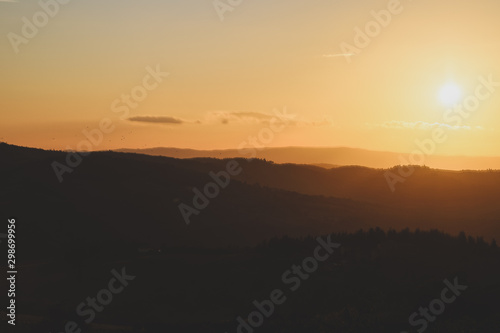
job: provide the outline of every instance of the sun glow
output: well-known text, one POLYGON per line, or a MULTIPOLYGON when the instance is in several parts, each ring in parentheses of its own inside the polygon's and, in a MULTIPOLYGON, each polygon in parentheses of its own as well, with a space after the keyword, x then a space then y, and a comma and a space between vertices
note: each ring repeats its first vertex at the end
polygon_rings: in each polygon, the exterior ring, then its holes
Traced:
POLYGON ((460 88, 457 84, 453 83, 448 83, 442 87, 439 92, 439 99, 443 106, 450 106, 454 105, 459 102, 460 99, 462 94, 460 88))

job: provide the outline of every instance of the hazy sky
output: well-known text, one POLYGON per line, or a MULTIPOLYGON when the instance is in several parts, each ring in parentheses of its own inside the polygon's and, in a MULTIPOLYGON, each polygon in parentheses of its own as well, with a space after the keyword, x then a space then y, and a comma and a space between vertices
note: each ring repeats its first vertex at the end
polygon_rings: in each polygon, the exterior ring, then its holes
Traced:
POLYGON ((433 128, 443 128, 449 137, 437 146, 436 154, 497 155, 500 136, 500 87, 479 87, 481 77, 500 83, 500 19, 500 2, 496 0, 404 0, 398 5, 391 1, 367 0, 244 0, 230 11, 224 12, 222 21, 211 0, 72 0, 58 9, 48 6, 53 17, 43 13, 38 1, 0 1, 0 82, 2 94, 0 101, 0 141, 27 146, 58 149, 75 148, 85 137, 82 131, 98 129, 102 118, 109 118, 114 126, 92 150, 165 146, 203 149, 236 148, 244 141, 268 127, 275 108, 296 116, 266 146, 346 146, 380 150, 409 152, 415 149, 415 140, 431 139, 433 128), (476 93, 477 88, 484 97, 467 117, 450 112, 447 122, 443 116, 451 106, 476 93), (356 47, 356 26, 365 31, 367 24, 371 35, 369 45, 345 52, 339 45, 346 43, 356 47), (116 109, 125 105, 120 99, 133 91, 144 99, 133 104, 126 116, 116 109), (157 67, 170 74, 159 82, 145 76, 157 67), (384 11, 379 20, 387 20, 388 8, 394 11, 387 25, 377 24, 370 11, 384 11), (35 20, 40 26, 37 33, 28 28, 35 20), (141 96, 143 81, 152 89, 141 96), (346 57, 342 53, 358 53, 346 57))

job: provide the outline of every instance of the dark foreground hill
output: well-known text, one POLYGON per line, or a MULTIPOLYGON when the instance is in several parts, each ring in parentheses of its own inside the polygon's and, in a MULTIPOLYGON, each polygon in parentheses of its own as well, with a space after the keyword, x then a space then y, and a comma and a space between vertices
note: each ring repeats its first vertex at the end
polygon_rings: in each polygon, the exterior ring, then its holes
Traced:
MULTIPOLYGON (((321 262, 311 261, 319 242, 313 238, 294 239, 288 238, 274 239, 253 248, 203 249, 162 247, 150 252, 140 252, 125 248, 117 253, 89 248, 70 252, 63 258, 46 257, 20 266, 17 299, 19 314, 15 332, 63 332, 68 322, 73 322, 85 332, 139 332, 143 333, 174 332, 189 333, 210 332, 320 333, 324 332, 355 333, 389 332, 470 333, 498 333, 500 328, 499 307, 500 253, 499 248, 465 236, 451 237, 436 231, 412 233, 408 231, 386 233, 378 229, 352 234, 331 234, 330 239, 341 245, 328 257, 325 249, 318 253, 328 258, 321 262), (113 297, 89 323, 89 308, 84 316, 77 315, 77 309, 107 288, 113 269, 119 271, 123 268, 131 279, 125 289, 113 297), (279 303, 269 305, 273 296, 279 303)), ((2 280, 0 287, 7 287, 2 280)))
MULTIPOLYGON (((109 152, 92 153, 59 182, 51 166, 54 161, 64 163, 67 153, 0 145, 0 210, 4 223, 11 217, 16 217, 16 248, 18 276, 16 296, 18 320, 17 332, 64 332, 67 322, 74 321, 85 332, 238 332, 242 333, 265 332, 413 332, 426 326, 426 332, 499 332, 500 252, 491 238, 498 236, 498 172, 450 172, 421 168, 393 193, 386 186, 383 170, 349 167, 330 170, 309 166, 278 165, 260 160, 237 160, 242 171, 186 224, 179 210, 179 204, 193 205, 194 188, 202 189, 213 180, 209 173, 225 170, 230 160, 201 159, 187 160, 109 152), (254 300, 263 304, 278 288, 286 299, 256 327, 248 326, 256 321, 248 316, 257 309, 254 300), (113 269, 136 277, 108 303, 101 291, 109 287, 113 269), (98 294, 106 303, 87 324, 77 310, 81 303, 98 294), (325 242, 329 233, 332 241, 340 244, 328 257, 326 248, 317 253, 319 235, 325 242), (444 308, 428 319, 419 314, 409 321, 415 312, 443 303, 444 308), (447 235, 437 231, 408 231, 405 227, 442 230, 455 234, 462 230, 475 237, 447 235), (316 255, 327 256, 323 262, 303 261, 316 255), (451 295, 449 283, 463 286, 451 295), (303 267, 299 274, 293 264, 303 267), (448 301, 437 302, 443 295, 448 301)), ((1 279, 0 290, 7 290, 6 279, 1 279)), ((5 240, 0 245, 3 254, 7 251, 5 240)), ((2 261, 0 270, 8 269, 2 261)))
POLYGON ((181 203, 193 208, 194 189, 204 190, 205 185, 215 181, 208 173, 224 171, 231 160, 204 159, 186 160, 124 153, 106 152, 92 153, 59 182, 52 167, 54 161, 64 163, 67 153, 45 151, 0 144, 2 186, 0 204, 5 219, 12 213, 27 224, 25 236, 31 243, 40 245, 40 252, 91 240, 95 243, 120 242, 157 246, 164 244, 175 246, 219 246, 254 245, 270 237, 287 235, 293 237, 343 231, 352 231, 372 227, 392 228, 398 230, 406 228, 437 229, 454 234, 460 231, 487 239, 500 238, 500 172, 456 172, 417 168, 414 174, 403 183, 397 184, 395 192, 391 192, 384 176, 386 170, 357 167, 344 167, 327 170, 319 167, 299 165, 278 165, 260 160, 236 160, 241 168, 241 174, 231 178, 228 186, 220 190, 217 196, 209 201, 207 207, 190 216, 188 226, 179 209, 181 203))
MULTIPOLYGON (((187 225, 179 209, 181 202, 194 208, 195 187, 203 191, 205 184, 214 181, 209 175, 211 166, 202 161, 192 160, 188 166, 185 161, 168 158, 109 152, 94 153, 88 156, 72 172, 63 174, 63 181, 59 182, 52 167, 54 161, 64 163, 67 153, 46 151, 2 145, 0 151, 3 163, 0 167, 2 178, 2 194, 0 202, 4 219, 13 214, 26 226, 24 237, 34 246, 39 246, 38 254, 80 244, 88 244, 89 240, 95 245, 124 242, 147 246, 159 245, 208 247, 253 245, 275 236, 299 236, 344 230, 357 230, 363 227, 375 226, 377 220, 386 226, 388 220, 396 222, 392 212, 388 213, 381 206, 344 199, 308 195, 246 183, 234 179, 196 215, 190 217, 191 224, 187 225)), ((239 160, 242 165, 246 162, 239 160)))
MULTIPOLYGON (((391 169, 373 169, 356 166, 350 166, 327 169, 308 165, 278 164, 256 160, 250 161, 246 160, 242 162, 243 172, 234 178, 248 184, 258 184, 262 186, 310 195, 341 198, 373 204, 387 214, 388 218, 371 217, 376 226, 397 228, 401 227, 420 228, 437 228, 455 234, 462 230, 474 235, 500 239, 500 171, 495 170, 481 171, 455 171, 439 170, 415 166, 412 175, 394 185, 394 192, 388 184, 385 174, 399 175, 398 166, 391 169)), ((176 162, 184 168, 200 171, 213 170, 223 170, 226 160, 208 159, 197 159, 198 163, 193 163, 193 160, 177 160, 176 162)))

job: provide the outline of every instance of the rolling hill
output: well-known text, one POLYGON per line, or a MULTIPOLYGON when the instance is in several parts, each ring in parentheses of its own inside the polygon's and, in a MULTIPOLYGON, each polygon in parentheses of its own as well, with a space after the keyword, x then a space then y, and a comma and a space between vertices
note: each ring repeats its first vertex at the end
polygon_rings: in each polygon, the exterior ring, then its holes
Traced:
POLYGON ((455 234, 462 231, 489 239, 500 237, 500 210, 497 204, 500 198, 500 172, 456 172, 417 168, 414 174, 393 193, 388 189, 383 170, 358 167, 341 167, 328 170, 323 168, 305 165, 279 165, 261 160, 237 160, 243 171, 203 209, 190 217, 191 224, 186 225, 178 206, 182 203, 193 207, 194 188, 202 190, 206 184, 214 181, 208 173, 224 170, 229 160, 207 159, 178 159, 126 153, 106 152, 92 153, 71 173, 65 174, 63 183, 59 183, 51 165, 55 161, 64 162, 67 153, 18 147, 2 144, 0 148, 3 163, 0 167, 3 187, 0 202, 2 213, 17 212, 19 219, 26 221, 26 235, 37 245, 41 237, 52 240, 49 246, 61 246, 78 243, 90 237, 97 243, 111 241, 155 245, 168 243, 174 246, 211 246, 254 245, 270 237, 286 235, 294 237, 374 227, 400 230, 406 228, 436 229, 455 234), (213 235, 211 239, 206 238, 207 233, 213 235))
MULTIPOLYGON (((306 164, 319 165, 326 168, 355 165, 373 168, 390 168, 396 165, 405 164, 411 164, 408 154, 392 152, 384 152, 353 148, 339 147, 334 148, 322 147, 289 147, 267 148, 256 148, 246 147, 241 150, 234 149, 220 150, 200 150, 158 147, 145 149, 120 149, 115 151, 179 158, 194 158, 205 157, 222 159, 239 157, 244 158, 249 158, 253 157, 281 163, 306 164)), ((425 165, 433 168, 449 170, 475 170, 500 169, 500 157, 450 156, 425 155, 425 165)))

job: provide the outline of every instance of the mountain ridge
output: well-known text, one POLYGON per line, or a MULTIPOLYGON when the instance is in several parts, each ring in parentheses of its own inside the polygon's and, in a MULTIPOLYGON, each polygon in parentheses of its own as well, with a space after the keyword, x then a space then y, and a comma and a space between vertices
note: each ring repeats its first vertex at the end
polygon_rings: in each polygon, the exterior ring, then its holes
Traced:
MULTIPOLYGON (((409 154, 395 152, 377 151, 359 148, 339 147, 284 147, 232 149, 204 150, 168 147, 154 147, 156 148, 134 149, 123 148, 112 150, 114 151, 180 158, 195 158, 202 157, 225 158, 259 158, 274 161, 275 163, 310 164, 324 166, 357 165, 375 168, 390 168, 397 165, 406 164, 416 164, 410 162, 409 154), (407 163, 402 163, 402 159, 407 163)), ((494 156, 457 156, 435 155, 425 155, 424 165, 442 170, 475 170, 500 169, 500 157, 494 156)))
POLYGON ((19 211, 21 220, 37 221, 37 216, 44 215, 54 217, 43 228, 36 223, 28 224, 33 242, 38 243, 41 234, 50 240, 63 233, 70 244, 90 236, 98 242, 119 241, 155 245, 167 243, 177 246, 213 246, 254 245, 271 237, 288 235, 294 237, 323 234, 331 232, 349 232, 374 227, 399 230, 406 228, 437 229, 453 234, 463 231, 474 236, 500 239, 500 210, 496 207, 500 197, 500 172, 468 171, 459 172, 419 168, 394 193, 389 190, 384 175, 387 170, 353 166, 328 169, 308 165, 278 164, 258 159, 236 159, 243 171, 231 179, 228 186, 191 220, 191 224, 187 226, 179 210, 180 203, 193 206, 194 188, 203 191, 204 186, 213 181, 209 174, 223 170, 231 159, 224 160, 209 158, 184 159, 113 152, 97 152, 83 158, 83 162, 59 184, 51 165, 52 161, 65 161, 66 153, 25 148, 2 144, 0 148, 3 193, 0 197, 0 206, 3 212, 19 211), (209 241, 205 234, 215 235, 209 241))

